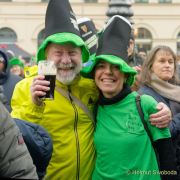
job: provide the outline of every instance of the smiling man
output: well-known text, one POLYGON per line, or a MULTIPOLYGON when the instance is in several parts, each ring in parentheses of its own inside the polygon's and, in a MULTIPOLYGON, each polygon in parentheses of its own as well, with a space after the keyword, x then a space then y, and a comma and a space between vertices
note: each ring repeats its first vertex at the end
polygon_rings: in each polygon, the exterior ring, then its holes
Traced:
POLYGON ((56 78, 61 82, 65 84, 68 84, 72 82, 80 71, 82 66, 81 55, 81 49, 71 44, 64 45, 64 46, 57 44, 51 44, 49 45, 48 46, 46 50, 47 58, 47 59, 51 59, 54 60, 55 63, 57 68, 57 76, 56 78))

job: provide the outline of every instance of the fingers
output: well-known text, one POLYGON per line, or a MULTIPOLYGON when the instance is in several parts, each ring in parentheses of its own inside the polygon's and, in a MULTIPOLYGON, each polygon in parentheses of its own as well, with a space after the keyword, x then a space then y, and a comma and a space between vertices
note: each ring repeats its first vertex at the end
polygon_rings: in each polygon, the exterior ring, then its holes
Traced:
POLYGON ((171 111, 167 109, 168 110, 161 109, 163 110, 161 110, 158 112, 154 114, 152 114, 151 113, 150 118, 155 119, 156 118, 160 118, 164 116, 168 118, 169 119, 171 119, 171 111))
POLYGON ((151 115, 151 118, 158 118, 163 116, 167 116, 167 118, 171 118, 171 112, 167 105, 165 105, 165 104, 161 102, 159 103, 158 104, 156 107, 158 111, 157 113, 151 115))
POLYGON ((150 118, 150 120, 151 124, 157 127, 161 128, 168 127, 169 124, 172 118, 172 115, 170 110, 167 105, 166 105, 163 103, 158 103, 157 107, 156 108, 160 111, 156 113, 151 115, 150 118))
POLYGON ((150 122, 152 126, 153 125, 160 128, 168 127, 170 120, 170 115, 168 118, 165 114, 165 116, 162 116, 158 118, 150 118, 150 122))
POLYGON ((165 110, 166 108, 169 109, 166 104, 165 104, 161 102, 159 102, 156 107, 157 110, 160 110, 164 108, 165 110))
POLYGON ((40 75, 36 77, 33 80, 31 87, 31 93, 33 102, 37 105, 38 105, 42 104, 42 100, 39 98, 41 97, 47 94, 45 93, 50 90, 50 87, 48 87, 50 83, 49 81, 44 80, 44 76, 40 75))

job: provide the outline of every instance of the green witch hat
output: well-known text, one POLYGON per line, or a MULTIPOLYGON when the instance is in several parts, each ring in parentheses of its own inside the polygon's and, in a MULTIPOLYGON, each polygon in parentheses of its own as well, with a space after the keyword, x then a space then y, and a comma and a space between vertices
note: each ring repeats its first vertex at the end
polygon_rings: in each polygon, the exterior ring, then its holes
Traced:
POLYGON ((84 69, 87 71, 83 71, 82 75, 86 77, 93 78, 94 72, 94 68, 99 61, 103 60, 105 61, 119 66, 119 70, 124 73, 128 75, 127 81, 127 84, 132 85, 134 81, 134 77, 136 73, 136 71, 131 67, 127 64, 128 56, 128 54, 127 49, 128 49, 131 32, 132 27, 129 21, 125 18, 121 16, 117 15, 115 15, 110 19, 100 34, 98 40, 98 46, 95 58, 92 65, 88 68, 84 69))
POLYGON ((65 44, 70 43, 81 48, 82 52, 82 58, 83 62, 86 62, 89 58, 89 52, 84 42, 81 37, 76 19, 76 18, 70 5, 69 0, 50 0, 46 11, 45 26, 45 32, 46 38, 41 45, 38 50, 37 57, 37 61, 44 60, 46 59, 45 54, 45 50, 48 44, 50 43, 61 44, 65 44))

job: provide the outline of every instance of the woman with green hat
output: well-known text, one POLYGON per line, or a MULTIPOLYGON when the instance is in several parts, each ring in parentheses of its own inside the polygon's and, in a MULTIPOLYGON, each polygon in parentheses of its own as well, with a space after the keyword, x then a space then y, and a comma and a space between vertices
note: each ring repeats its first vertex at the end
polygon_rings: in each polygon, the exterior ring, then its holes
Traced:
POLYGON ((95 79, 95 82, 100 91, 100 95, 98 103, 96 121, 97 119, 96 129, 94 135, 94 139, 96 151, 96 160, 95 167, 92 178, 94 180, 102 180, 106 179, 119 180, 160 180, 162 174, 163 179, 176 179, 175 161, 175 157, 171 140, 170 133, 168 128, 160 129, 155 126, 152 126, 148 120, 150 115, 156 112, 156 108, 157 102, 152 97, 145 95, 141 96, 141 104, 144 115, 144 119, 151 134, 154 148, 142 122, 136 105, 137 92, 131 92, 130 86, 132 85, 136 71, 125 63, 127 59, 127 49, 131 30, 131 26, 127 20, 121 16, 116 15, 109 20, 98 41, 98 47, 95 59, 92 66, 87 72, 90 77, 95 79), (157 151, 159 158, 159 168, 155 152, 154 147, 157 151))

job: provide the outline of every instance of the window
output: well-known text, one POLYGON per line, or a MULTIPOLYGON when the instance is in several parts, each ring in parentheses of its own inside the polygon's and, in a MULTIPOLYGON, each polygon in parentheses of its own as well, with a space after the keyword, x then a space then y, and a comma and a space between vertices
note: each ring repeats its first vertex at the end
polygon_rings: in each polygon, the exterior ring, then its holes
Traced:
POLYGON ((150 1, 148 0, 135 0, 135 3, 148 3, 150 1))
POLYGON ((141 48, 145 49, 148 53, 149 49, 150 51, 152 47, 152 36, 150 32, 148 32, 150 31, 144 28, 139 28, 135 30, 135 34, 136 40, 135 38, 136 46, 137 50, 141 48))
POLYGON ((17 36, 15 32, 13 32, 15 31, 9 28, 1 28, 0 31, 0 42, 9 42, 7 43, 17 42, 17 36))
POLYGON ((177 56, 180 57, 180 31, 177 36, 177 56))
POLYGON ((151 34, 147 29, 143 28, 138 28, 137 31, 137 38, 142 39, 144 39, 149 38, 147 39, 152 38, 151 34))
POLYGON ((0 0, 0 2, 11 2, 13 0, 0 0))
POLYGON ((38 43, 38 47, 39 47, 45 38, 45 29, 44 29, 40 31, 37 38, 38 42, 36 43, 38 43))
POLYGON ((172 3, 172 0, 159 0, 159 3, 172 3))
POLYGON ((84 0, 85 3, 96 3, 98 1, 96 0, 84 0))

